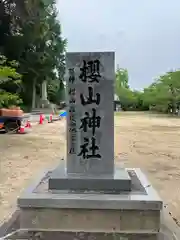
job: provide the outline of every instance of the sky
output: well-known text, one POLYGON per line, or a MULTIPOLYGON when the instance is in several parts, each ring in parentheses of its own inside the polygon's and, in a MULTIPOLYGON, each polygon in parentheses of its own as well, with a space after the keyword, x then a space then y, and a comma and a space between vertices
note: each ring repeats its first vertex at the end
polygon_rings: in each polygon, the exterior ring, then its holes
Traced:
POLYGON ((68 41, 67 50, 75 52, 92 51, 115 51, 116 61, 116 66, 123 68, 127 68, 129 73, 129 82, 131 88, 140 90, 152 83, 155 77, 171 69, 180 68, 180 0, 104 0, 57 0, 57 5, 59 12, 59 19, 62 25, 62 31, 63 35, 68 41))

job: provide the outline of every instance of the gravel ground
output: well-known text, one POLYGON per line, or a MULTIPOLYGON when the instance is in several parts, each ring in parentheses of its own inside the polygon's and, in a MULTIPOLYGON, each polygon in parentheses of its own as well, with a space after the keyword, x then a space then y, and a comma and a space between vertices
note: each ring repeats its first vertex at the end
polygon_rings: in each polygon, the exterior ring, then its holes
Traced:
MULTIPOLYGON (((180 189, 179 185, 180 179, 180 120, 154 116, 155 115, 121 113, 119 117, 115 117, 115 149, 116 161, 120 164, 129 167, 139 167, 145 172, 152 183, 157 190, 174 217, 180 220, 180 189)), ((0 221, 6 219, 10 213, 14 211, 17 197, 21 192, 40 171, 50 167, 54 168, 59 163, 66 152, 65 129, 65 121, 63 120, 50 124, 46 123, 43 125, 34 124, 31 132, 24 135, 0 135, 0 214, 0 221)))

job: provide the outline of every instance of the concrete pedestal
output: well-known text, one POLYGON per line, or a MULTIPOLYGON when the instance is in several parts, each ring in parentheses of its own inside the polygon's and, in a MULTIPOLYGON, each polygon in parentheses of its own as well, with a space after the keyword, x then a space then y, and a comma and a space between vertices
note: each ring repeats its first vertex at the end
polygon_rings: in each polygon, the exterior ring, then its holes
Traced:
POLYGON ((20 210, 16 210, 9 220, 5 222, 0 227, 0 238, 7 239, 7 240, 12 239, 21 240, 19 239, 24 239, 29 240, 27 239, 56 240, 61 240, 59 239, 68 240, 73 240, 77 239, 82 240, 82 239, 87 240, 112 240, 116 239, 137 240, 150 240, 154 239, 163 240, 175 240, 180 239, 180 229, 169 215, 167 209, 163 209, 161 216, 161 226, 159 234, 154 233, 146 234, 136 234, 110 233, 105 233, 83 232, 73 232, 53 231, 52 229, 36 230, 35 231, 26 229, 20 229, 20 210))
MULTIPOLYGON (((60 190, 55 193, 48 189, 48 181, 52 173, 49 172, 39 180, 18 199, 18 205, 20 209, 20 227, 32 231, 58 231, 66 233, 73 233, 84 232, 86 236, 88 234, 98 240, 103 239, 114 240, 114 237, 130 240, 145 239, 153 240, 157 239, 160 229, 160 215, 162 207, 162 202, 153 188, 139 169, 127 169, 129 175, 131 179, 132 187, 130 192, 124 192, 117 194, 112 194, 91 191, 82 193, 71 191, 60 190)), ((84 238, 76 238, 79 239, 92 239, 91 238, 84 238)))
POLYGON ((130 191, 131 189, 131 179, 128 173, 125 169, 116 169, 114 175, 96 175, 74 174, 67 174, 66 171, 65 167, 61 165, 51 173, 49 180, 49 189, 52 190, 66 190, 79 191, 77 190, 84 191, 88 190, 96 191, 111 192, 130 191))

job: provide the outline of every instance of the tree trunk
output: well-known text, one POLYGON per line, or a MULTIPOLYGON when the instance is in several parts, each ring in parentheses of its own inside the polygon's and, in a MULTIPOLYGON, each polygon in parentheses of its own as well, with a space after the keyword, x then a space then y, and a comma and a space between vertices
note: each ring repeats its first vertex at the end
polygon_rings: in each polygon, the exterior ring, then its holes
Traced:
POLYGON ((34 78, 33 83, 32 96, 32 108, 33 110, 36 106, 36 78, 34 78))
POLYGON ((172 108, 172 114, 175 115, 176 113, 177 108, 177 104, 175 96, 175 90, 172 85, 171 83, 170 85, 170 89, 172 96, 172 102, 171 100, 172 108))
POLYGON ((41 98, 43 101, 47 101, 47 82, 45 79, 42 83, 41 88, 41 98))
POLYGON ((175 115, 176 114, 177 106, 175 98, 174 100, 173 98, 171 102, 172 114, 175 115))

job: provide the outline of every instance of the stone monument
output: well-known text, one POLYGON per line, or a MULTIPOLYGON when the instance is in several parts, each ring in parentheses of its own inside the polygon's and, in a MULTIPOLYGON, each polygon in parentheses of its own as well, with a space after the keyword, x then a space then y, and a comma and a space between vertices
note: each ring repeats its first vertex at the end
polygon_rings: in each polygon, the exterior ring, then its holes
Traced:
POLYGON ((47 96, 47 82, 45 79, 42 83, 41 88, 41 103, 45 105, 45 106, 48 105, 49 105, 48 97, 47 96))
POLYGON ((51 232, 51 240, 53 231, 53 239, 74 240, 113 240, 117 239, 122 240, 155 240, 159 239, 160 225, 160 219, 162 206, 162 202, 158 195, 146 178, 140 169, 126 169, 116 167, 114 163, 114 91, 115 70, 114 63, 114 52, 91 52, 89 53, 67 53, 67 72, 66 77, 68 85, 67 94, 68 102, 67 133, 67 155, 66 164, 61 164, 55 170, 44 173, 18 200, 18 206, 20 210, 20 227, 29 231, 51 232))
POLYGON ((115 57, 114 52, 97 52, 95 53, 68 53, 66 62, 67 66, 66 83, 67 81, 67 102, 68 106, 67 129, 67 168, 64 169, 61 167, 54 171, 49 181, 49 189, 54 190, 70 189, 73 190, 91 190, 114 191, 130 191, 131 187, 131 180, 126 170, 124 169, 116 169, 114 165, 114 91, 115 69, 115 57))
POLYGON ((49 114, 54 113, 56 109, 56 105, 49 102, 51 101, 48 100, 47 87, 47 81, 45 78, 41 84, 41 96, 37 101, 37 108, 33 108, 32 111, 33 114, 41 114, 39 113, 49 114))

